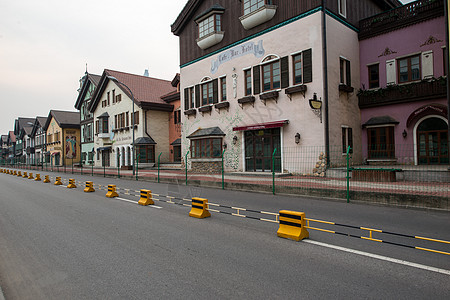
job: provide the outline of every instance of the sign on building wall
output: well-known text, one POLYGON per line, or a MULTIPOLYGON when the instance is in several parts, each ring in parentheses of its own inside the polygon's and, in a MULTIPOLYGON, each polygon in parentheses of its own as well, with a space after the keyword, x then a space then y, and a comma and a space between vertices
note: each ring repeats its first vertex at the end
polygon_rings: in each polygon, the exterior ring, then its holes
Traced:
POLYGON ((76 157, 76 136, 67 136, 66 139, 65 143, 66 151, 66 158, 71 159, 77 158, 76 157))
POLYGON ((259 43, 249 42, 245 43, 241 45, 234 47, 218 55, 217 59, 212 61, 211 66, 211 73, 214 74, 217 72, 220 65, 227 62, 239 57, 246 55, 251 54, 258 58, 263 57, 265 53, 263 46, 263 39, 257 42, 259 43))

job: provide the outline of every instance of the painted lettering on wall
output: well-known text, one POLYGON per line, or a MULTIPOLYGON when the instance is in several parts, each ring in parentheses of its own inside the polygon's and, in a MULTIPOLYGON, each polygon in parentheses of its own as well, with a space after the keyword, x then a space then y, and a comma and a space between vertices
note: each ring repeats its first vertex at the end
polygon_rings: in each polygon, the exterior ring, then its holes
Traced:
POLYGON ((251 54, 258 58, 263 57, 265 53, 263 46, 263 40, 259 40, 257 44, 253 42, 248 42, 230 49, 218 55, 217 59, 212 61, 211 66, 211 73, 214 74, 217 72, 220 65, 227 62, 239 57, 246 55, 251 54))
POLYGON ((77 147, 76 146, 76 136, 67 136, 66 139, 65 143, 66 151, 66 158, 70 159, 74 159, 76 156, 77 147))

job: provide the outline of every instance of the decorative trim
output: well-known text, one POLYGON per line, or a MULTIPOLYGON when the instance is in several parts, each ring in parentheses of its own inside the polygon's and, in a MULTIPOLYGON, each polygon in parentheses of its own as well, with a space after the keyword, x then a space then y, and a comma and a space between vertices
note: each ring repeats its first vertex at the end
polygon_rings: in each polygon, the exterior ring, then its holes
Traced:
POLYGON ((379 58, 383 56, 388 56, 392 54, 396 54, 397 52, 392 50, 388 47, 386 47, 384 51, 378 56, 379 58))
POLYGON ((421 45, 419 46, 422 47, 428 45, 435 44, 433 43, 443 42, 443 40, 440 40, 436 38, 435 37, 430 35, 428 39, 421 45))
POLYGON ((240 104, 241 108, 243 108, 243 105, 247 103, 251 103, 254 108, 255 97, 253 96, 248 96, 238 99, 238 103, 240 104))

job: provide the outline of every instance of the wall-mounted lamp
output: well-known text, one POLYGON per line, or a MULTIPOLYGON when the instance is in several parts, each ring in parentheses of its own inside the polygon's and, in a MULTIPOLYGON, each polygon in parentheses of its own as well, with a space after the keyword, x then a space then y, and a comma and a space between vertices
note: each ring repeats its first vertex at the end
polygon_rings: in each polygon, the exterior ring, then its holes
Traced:
POLYGON ((295 138, 295 143, 298 144, 299 144, 301 136, 299 133, 296 133, 295 138))
POLYGON ((404 128, 404 131, 402 133, 403 138, 406 138, 407 136, 407 132, 404 128))
POLYGON ((236 145, 238 140, 237 136, 235 135, 233 138, 233 145, 236 145))
POLYGON ((322 122, 322 111, 321 113, 322 104, 321 97, 320 100, 317 98, 317 94, 315 92, 313 95, 313 98, 309 100, 309 103, 311 108, 317 116, 319 116, 321 124, 322 122))
POLYGON ((227 149, 227 144, 228 143, 224 142, 223 147, 223 149, 227 149))

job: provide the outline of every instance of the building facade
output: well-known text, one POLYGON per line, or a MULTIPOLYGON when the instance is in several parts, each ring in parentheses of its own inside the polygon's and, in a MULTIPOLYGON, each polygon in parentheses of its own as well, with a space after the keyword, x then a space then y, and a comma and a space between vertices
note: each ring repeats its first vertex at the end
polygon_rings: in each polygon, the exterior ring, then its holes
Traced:
POLYGON ((101 76, 92 74, 86 72, 84 76, 80 80, 80 87, 78 91, 78 96, 75 104, 75 108, 80 111, 81 144, 81 163, 84 164, 92 165, 94 162, 95 151, 94 146, 94 122, 93 113, 89 111, 88 107, 91 103, 93 93, 99 82, 101 76))
POLYGON ((359 93, 359 106, 361 110, 363 157, 368 163, 401 164, 449 164, 448 141, 448 104, 446 96, 447 57, 444 9, 444 1, 416 1, 396 9, 361 21, 360 41, 361 73, 361 89, 359 93))
POLYGON ((33 160, 35 165, 41 165, 47 161, 45 161, 46 143, 46 135, 44 129, 45 124, 47 119, 46 117, 36 117, 34 125, 32 129, 31 135, 34 145, 34 155, 33 160))
POLYGON ((160 158, 161 162, 169 162, 169 116, 173 111, 173 105, 164 101, 160 97, 176 90, 169 81, 110 70, 104 70, 98 86, 94 92, 89 109, 93 114, 95 123, 94 145, 96 153, 95 166, 132 168, 133 164, 133 145, 135 149, 135 155, 139 167, 150 167, 154 165, 156 160, 156 155, 162 154, 160 158))
POLYGON ((324 176, 324 169, 316 168, 315 163, 319 158, 328 166, 337 166, 344 163, 343 156, 350 145, 355 161, 362 158, 362 147, 352 141, 361 139, 359 111, 355 89, 359 84, 359 59, 357 25, 360 19, 399 5, 399 1, 329 1, 326 8, 322 6, 323 1, 270 1, 266 0, 250 1, 192 1, 188 2, 172 26, 172 32, 180 38, 181 87, 183 119, 181 144, 183 157, 189 152, 188 164, 193 171, 206 172, 215 172, 219 170, 223 154, 226 171, 266 172, 286 172, 324 176), (316 157, 313 164, 298 163, 298 157, 305 154, 316 157))

